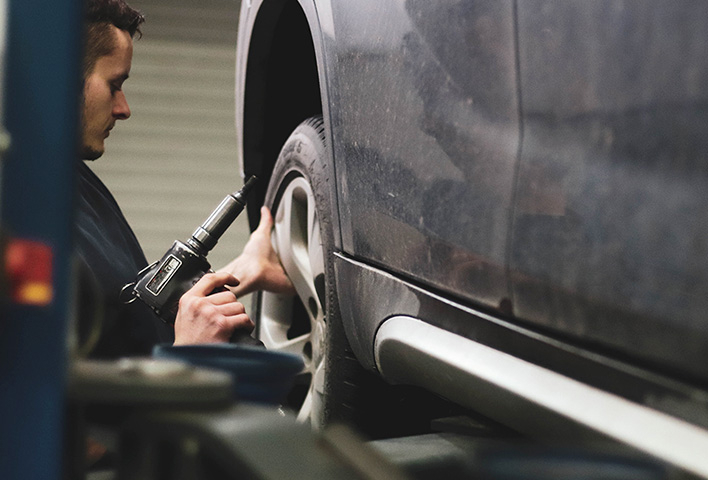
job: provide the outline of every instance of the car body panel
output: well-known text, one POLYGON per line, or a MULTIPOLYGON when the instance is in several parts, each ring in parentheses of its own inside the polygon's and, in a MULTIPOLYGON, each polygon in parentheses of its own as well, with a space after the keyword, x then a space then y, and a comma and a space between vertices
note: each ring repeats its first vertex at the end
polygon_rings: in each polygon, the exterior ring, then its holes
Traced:
POLYGON ((518 120, 512 3, 508 1, 370 2, 354 7, 344 2, 333 3, 333 15, 337 41, 328 47, 333 152, 337 162, 343 244, 345 252, 467 300, 496 308, 508 295, 505 264, 506 244, 518 144, 518 120), (471 63, 456 61, 456 54, 462 48, 471 63), (448 21, 445 33, 438 29, 442 21, 448 21), (475 61, 485 65, 484 69, 473 68, 475 61))
MULTIPOLYGON (((340 297, 352 300, 342 303, 342 318, 382 319, 373 324, 346 322, 347 334, 353 349, 364 366, 372 369, 376 359, 369 339, 375 337, 380 326, 392 316, 390 312, 418 319, 434 326, 555 372, 582 383, 620 396, 634 402, 708 428, 708 394, 698 387, 635 365, 631 362, 614 359, 580 347, 573 342, 555 338, 484 312, 450 300, 371 266, 342 255, 336 255, 335 262, 340 297), (373 297, 381 300, 374 302, 367 300, 373 297)), ((401 359, 400 364, 415 363, 414 359, 401 359)), ((415 372, 412 368, 408 376, 414 376, 415 372)), ((447 373, 440 370, 439 375, 444 377, 447 373)), ((471 398, 475 392, 466 392, 471 398)), ((424 383, 426 379, 419 379, 419 383, 424 383)))
POLYGON ((566 1, 531 0, 519 3, 520 67, 524 117, 524 133, 513 237, 513 311, 517 317, 557 332, 650 362, 659 368, 708 380, 708 293, 708 222, 703 221, 708 210, 708 38, 705 21, 708 17, 708 3, 697 1, 662 2, 566 1))

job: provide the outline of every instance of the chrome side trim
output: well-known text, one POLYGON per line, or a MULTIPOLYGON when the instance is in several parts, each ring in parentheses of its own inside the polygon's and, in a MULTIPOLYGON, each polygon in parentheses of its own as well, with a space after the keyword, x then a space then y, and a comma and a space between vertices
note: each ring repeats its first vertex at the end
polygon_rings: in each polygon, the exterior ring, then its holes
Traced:
POLYGON ((684 421, 590 386, 513 356, 407 316, 397 316, 386 320, 377 331, 374 349, 376 365, 384 378, 390 382, 424 387, 533 437, 539 437, 554 441, 569 440, 575 443, 611 439, 708 479, 708 431, 684 421))

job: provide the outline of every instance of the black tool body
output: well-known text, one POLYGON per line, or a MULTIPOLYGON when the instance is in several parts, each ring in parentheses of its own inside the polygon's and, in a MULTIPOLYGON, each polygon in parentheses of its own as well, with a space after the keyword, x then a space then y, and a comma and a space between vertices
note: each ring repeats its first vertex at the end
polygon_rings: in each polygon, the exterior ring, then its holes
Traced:
POLYGON ((179 299, 187 291, 206 273, 211 271, 211 266, 206 257, 208 253, 216 244, 221 236, 243 210, 246 204, 246 196, 256 182, 256 177, 250 177, 241 190, 227 196, 200 227, 184 242, 177 240, 161 259, 139 272, 135 281, 124 286, 121 295, 126 303, 139 299, 149 306, 162 320, 170 324, 174 324, 177 312, 179 299))

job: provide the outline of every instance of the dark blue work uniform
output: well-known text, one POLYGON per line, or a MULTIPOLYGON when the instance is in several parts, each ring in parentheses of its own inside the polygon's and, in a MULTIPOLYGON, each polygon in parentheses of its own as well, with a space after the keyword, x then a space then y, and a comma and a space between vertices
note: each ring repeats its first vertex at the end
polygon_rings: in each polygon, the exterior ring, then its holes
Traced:
POLYGON ((89 356, 96 358, 115 358, 131 355, 148 355, 156 343, 172 343, 174 339, 173 328, 160 320, 146 305, 139 301, 126 305, 118 298, 124 284, 134 281, 137 273, 148 264, 138 241, 113 196, 102 182, 83 161, 78 161, 78 201, 75 220, 76 228, 76 252, 96 283, 101 294, 97 296, 90 289, 82 288, 78 307, 80 323, 84 325, 93 321, 89 316, 99 315, 103 319, 100 340, 89 356), (99 309, 92 308, 94 300, 99 302, 99 309))

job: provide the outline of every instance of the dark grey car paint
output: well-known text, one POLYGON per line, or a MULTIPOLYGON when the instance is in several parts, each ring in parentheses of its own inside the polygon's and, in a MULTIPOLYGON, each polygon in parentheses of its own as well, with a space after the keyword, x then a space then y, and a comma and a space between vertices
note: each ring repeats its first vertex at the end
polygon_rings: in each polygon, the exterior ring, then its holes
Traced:
POLYGON ((575 1, 567 2, 532 0, 518 3, 519 53, 524 132, 515 214, 512 261, 514 312, 519 318, 641 358, 667 370, 672 368, 705 381, 708 377, 708 135, 708 30, 708 3, 699 1, 659 2, 575 1))
MULTIPOLYGON (((434 2, 412 0, 407 2, 379 2, 371 16, 379 21, 366 23, 366 36, 383 41, 354 44, 344 42, 331 44, 331 86, 333 147, 339 173, 339 193, 346 201, 341 203, 344 252, 435 287, 494 308, 508 295, 505 267, 506 246, 519 134, 514 51, 513 9, 511 1, 461 2, 450 1, 434 2), (389 24, 405 22, 404 26, 391 29, 389 24), (474 68, 475 63, 485 65, 484 69, 474 68)), ((362 19, 351 15, 351 8, 333 4, 334 24, 349 32, 362 24, 362 19)))
MULTIPOLYGON (((373 368, 373 337, 380 322, 390 315, 409 314, 595 384, 652 405, 667 403, 684 417, 708 417, 680 405, 692 397, 705 413, 704 394, 667 379, 671 377, 699 386, 708 380, 708 193, 708 29, 708 3, 703 1, 539 0, 400 0, 321 1, 301 0, 315 46, 324 116, 337 174, 342 254, 337 261, 338 283, 348 335, 361 362, 373 368), (642 378, 658 387, 642 387, 607 372, 607 361, 617 370, 642 378), (491 317, 480 319, 466 311, 470 307, 482 309, 510 328, 483 327, 491 317), (570 361, 557 350, 571 351, 584 361, 570 361), (528 345, 521 337, 554 339, 528 345), (672 384, 670 396, 657 385, 672 384), (426 293, 412 296, 410 287, 426 293), (637 387, 632 395, 623 386, 637 387)), ((245 114, 239 100, 246 63, 241 53, 236 116, 245 114)), ((244 165, 253 170, 253 156, 245 152, 244 165)), ((253 0, 252 18, 262 2, 253 0)))
POLYGON ((476 305, 501 310, 509 298, 516 318, 656 363, 708 380, 705 315, 708 310, 708 235, 706 182, 708 135, 704 85, 708 75, 708 39, 703 20, 708 19, 706 2, 460 1, 410 1, 380 3, 356 16, 338 1, 332 6, 335 29, 350 32, 359 27, 372 42, 334 42, 328 46, 333 147, 339 173, 344 252, 476 305), (514 199, 513 238, 509 224, 514 199))

